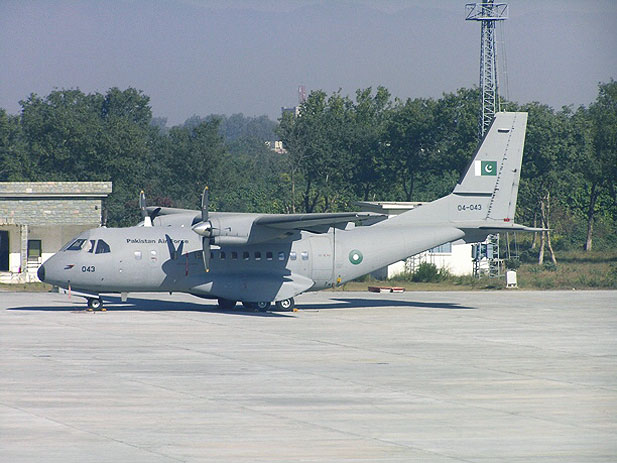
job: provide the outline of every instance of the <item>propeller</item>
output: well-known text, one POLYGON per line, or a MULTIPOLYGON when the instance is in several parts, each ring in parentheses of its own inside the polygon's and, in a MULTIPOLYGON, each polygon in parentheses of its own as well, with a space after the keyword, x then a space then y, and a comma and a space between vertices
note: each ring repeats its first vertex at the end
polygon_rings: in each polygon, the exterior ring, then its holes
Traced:
POLYGON ((205 271, 210 272, 210 240, 212 236, 212 231, 213 229, 212 224, 209 220, 209 190, 208 186, 205 186, 202 196, 201 205, 201 222, 192 227, 193 231, 202 236, 203 258, 205 271))
POLYGON ((145 194, 143 190, 141 190, 139 198, 139 205, 143 222, 145 227, 151 227, 152 225, 152 221, 151 217, 147 214, 146 207, 146 201, 145 194))

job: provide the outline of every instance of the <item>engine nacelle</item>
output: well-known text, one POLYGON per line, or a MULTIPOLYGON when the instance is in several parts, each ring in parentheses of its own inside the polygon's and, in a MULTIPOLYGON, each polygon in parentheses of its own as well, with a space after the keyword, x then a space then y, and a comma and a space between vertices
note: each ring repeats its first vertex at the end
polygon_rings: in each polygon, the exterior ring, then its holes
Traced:
POLYGON ((210 243, 217 245, 250 245, 272 240, 287 234, 281 230, 265 226, 255 225, 255 220, 261 216, 258 214, 241 214, 211 213, 207 222, 200 222, 193 226, 193 231, 205 238, 210 238, 210 243))

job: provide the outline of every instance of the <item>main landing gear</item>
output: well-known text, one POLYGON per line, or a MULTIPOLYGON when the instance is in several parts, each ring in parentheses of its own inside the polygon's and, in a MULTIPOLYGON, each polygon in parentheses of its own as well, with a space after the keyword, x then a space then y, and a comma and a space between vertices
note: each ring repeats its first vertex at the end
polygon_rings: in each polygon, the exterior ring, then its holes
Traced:
POLYGON ((101 298, 97 298, 89 297, 87 300, 88 311, 96 311, 100 310, 102 311, 106 311, 106 310, 103 306, 103 302, 101 298))
MULTIPOLYGON (((246 309, 253 311, 265 312, 272 306, 271 302, 261 301, 258 302, 242 301, 242 306, 246 309)), ((280 311, 292 311, 295 306, 295 302, 293 298, 289 298, 275 303, 275 310, 280 311)), ((219 308, 223 310, 232 310, 236 307, 237 301, 220 298, 218 300, 219 308)))
POLYGON ((293 298, 289 298, 281 301, 277 301, 275 305, 276 305, 277 310, 282 311, 291 311, 293 310, 295 306, 295 302, 293 298))

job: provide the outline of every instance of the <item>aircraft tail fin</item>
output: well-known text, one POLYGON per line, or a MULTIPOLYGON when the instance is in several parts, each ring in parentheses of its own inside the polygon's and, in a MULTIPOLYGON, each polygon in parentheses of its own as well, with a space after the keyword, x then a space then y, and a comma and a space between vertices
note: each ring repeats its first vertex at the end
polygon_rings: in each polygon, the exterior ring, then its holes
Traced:
POLYGON ((480 220, 506 222, 513 221, 514 217, 520 178, 520 173, 527 121, 527 113, 521 112, 501 112, 496 114, 492 124, 479 147, 475 155, 453 191, 452 195, 457 198, 455 210, 450 215, 453 220, 457 221, 480 220))
POLYGON ((475 154, 451 194, 395 217, 383 223, 396 224, 433 224, 446 222, 463 229, 486 229, 503 228, 513 224, 518 191, 527 120, 527 112, 499 112, 495 116, 492 124, 475 154))

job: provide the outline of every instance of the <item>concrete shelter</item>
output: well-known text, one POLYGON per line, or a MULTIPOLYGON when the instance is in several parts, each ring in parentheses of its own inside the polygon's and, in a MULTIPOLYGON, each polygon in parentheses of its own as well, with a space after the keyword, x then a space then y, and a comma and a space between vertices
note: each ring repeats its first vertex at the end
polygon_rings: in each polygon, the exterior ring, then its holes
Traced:
POLYGON ((0 282, 15 283, 37 281, 36 272, 39 266, 74 236, 84 230, 100 226, 103 202, 112 191, 112 182, 0 182, 0 282))

